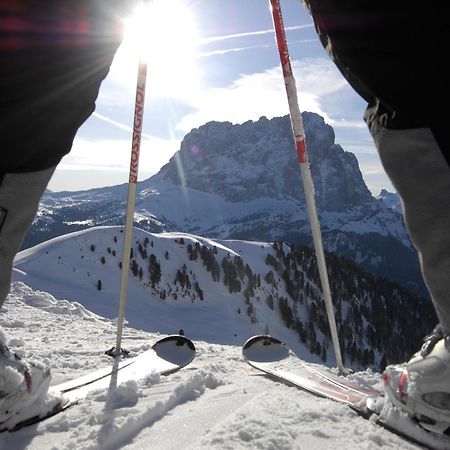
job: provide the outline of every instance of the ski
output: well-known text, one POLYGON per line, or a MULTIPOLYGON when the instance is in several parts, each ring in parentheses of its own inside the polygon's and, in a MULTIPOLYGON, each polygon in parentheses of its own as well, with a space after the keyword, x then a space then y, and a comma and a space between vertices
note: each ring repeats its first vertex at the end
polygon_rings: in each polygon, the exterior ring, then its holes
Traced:
POLYGON ((33 413, 30 414, 30 411, 26 411, 31 415, 25 419, 21 419, 13 426, 0 429, 0 433, 7 432, 15 432, 20 430, 26 427, 36 424, 52 417, 64 411, 68 408, 76 404, 76 402, 72 402, 68 399, 63 397, 49 402, 45 402, 45 406, 41 406, 39 412, 33 413))
POLYGON ((140 381, 149 375, 154 373, 165 375, 172 373, 188 365, 196 357, 196 350, 192 341, 181 335, 169 335, 157 341, 150 349, 135 357, 125 359, 121 361, 115 360, 111 366, 103 368, 91 373, 57 385, 51 386, 49 390, 49 397, 54 398, 54 402, 49 402, 48 408, 45 412, 35 413, 29 417, 22 419, 11 428, 0 429, 0 432, 13 432, 55 416, 60 413, 75 405, 91 392, 115 387, 130 380, 140 381))
POLYGON ((426 430, 416 421, 400 411, 389 402, 385 401, 383 393, 373 389, 364 387, 346 379, 309 366, 296 356, 289 347, 279 340, 267 335, 259 335, 250 338, 246 341, 242 349, 243 357, 248 364, 275 379, 297 387, 309 393, 342 403, 347 405, 365 419, 373 418, 373 422, 406 440, 410 442, 432 450, 450 449, 450 439, 426 430))

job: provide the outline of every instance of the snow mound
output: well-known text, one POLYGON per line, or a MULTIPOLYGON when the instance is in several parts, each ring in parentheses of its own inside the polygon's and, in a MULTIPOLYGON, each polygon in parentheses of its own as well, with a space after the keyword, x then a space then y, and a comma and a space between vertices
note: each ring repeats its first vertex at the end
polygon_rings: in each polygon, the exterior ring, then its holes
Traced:
POLYGON ((65 300, 56 300, 55 297, 48 293, 40 291, 34 291, 24 283, 18 282, 13 284, 11 291, 11 293, 19 296, 25 304, 52 313, 62 315, 75 315, 88 320, 105 320, 105 319, 89 311, 79 303, 65 300))

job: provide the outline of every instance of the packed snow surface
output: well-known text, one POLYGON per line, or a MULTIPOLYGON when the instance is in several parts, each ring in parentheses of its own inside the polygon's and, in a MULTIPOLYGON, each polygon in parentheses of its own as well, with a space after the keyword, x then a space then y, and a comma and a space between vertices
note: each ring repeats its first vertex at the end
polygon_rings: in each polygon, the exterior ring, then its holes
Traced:
MULTIPOLYGON (((198 357, 187 367, 168 376, 150 375, 141 382, 128 382, 109 390, 93 392, 77 405, 53 418, 15 433, 0 434, 0 450, 129 449, 326 449, 410 449, 417 448, 371 422, 363 419, 344 405, 310 395, 297 389, 267 378, 245 363, 241 355, 241 348, 225 334, 214 343, 195 339, 198 357)), ((0 312, 0 326, 6 334, 9 344, 20 356, 44 361, 52 367, 54 385, 113 363, 103 352, 114 344, 116 325, 114 321, 95 314, 76 302, 57 299, 48 293, 34 290, 22 282, 14 282, 8 298, 0 312)), ((125 327, 124 346, 135 355, 146 350, 163 335, 125 327)), ((350 377, 363 385, 381 390, 379 375, 366 370, 350 377)), ((204 323, 205 329, 212 326, 208 323, 204 323)), ((219 327, 216 333, 223 333, 219 327)))

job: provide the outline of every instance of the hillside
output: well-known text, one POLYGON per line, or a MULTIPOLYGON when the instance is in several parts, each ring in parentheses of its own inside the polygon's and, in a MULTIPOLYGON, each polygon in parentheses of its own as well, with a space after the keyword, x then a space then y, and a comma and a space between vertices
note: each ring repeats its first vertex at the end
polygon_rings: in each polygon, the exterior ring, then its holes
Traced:
MULTIPOLYGON (((130 326, 150 332, 175 333, 181 328, 192 338, 220 344, 240 344, 250 335, 269 332, 286 342, 296 353, 310 361, 335 364, 314 256, 308 247, 233 240, 213 240, 183 233, 151 233, 135 228, 130 268, 131 280, 129 288, 126 317, 130 326)), ((434 312, 428 302, 386 280, 375 277, 348 260, 329 254, 328 266, 340 340, 346 364, 356 369, 363 367, 383 368, 387 363, 402 361, 416 350, 418 343, 435 324, 434 312)), ((63 299, 77 301, 94 313, 112 319, 117 317, 123 229, 119 227, 97 227, 56 238, 20 253, 15 261, 14 279, 63 299)))

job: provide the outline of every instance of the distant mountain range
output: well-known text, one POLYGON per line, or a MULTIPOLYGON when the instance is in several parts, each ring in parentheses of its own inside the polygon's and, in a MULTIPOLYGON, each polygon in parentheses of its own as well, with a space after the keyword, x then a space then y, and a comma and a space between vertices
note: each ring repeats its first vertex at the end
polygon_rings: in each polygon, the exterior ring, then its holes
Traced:
MULTIPOLYGON (((180 149, 157 174, 138 184, 135 222, 141 228, 153 232, 181 231, 211 238, 252 240, 265 242, 284 241, 294 244, 312 245, 305 199, 288 116, 269 120, 265 117, 239 125, 234 125, 228 122, 212 122, 191 131, 183 140, 180 149)), ((362 177, 356 157, 336 143, 333 129, 317 114, 304 112, 303 116, 317 203, 326 250, 353 260, 367 269, 425 295, 426 291, 420 272, 417 256, 406 231, 395 195, 384 191, 379 198, 375 198, 368 189, 362 177)), ((26 247, 58 235, 96 225, 116 225, 124 223, 127 184, 77 192, 46 192, 39 213, 25 242, 26 247)))
MULTIPOLYGON (((175 333, 182 328, 190 338, 209 342, 241 345, 250 335, 268 333, 283 340, 301 357, 308 361, 336 365, 314 255, 308 247, 288 245, 280 242, 270 244, 262 242, 210 239, 184 233, 150 233, 136 228, 133 235, 126 312, 128 326, 154 332, 175 333)), ((434 324, 436 319, 431 303, 382 278, 376 277, 349 261, 330 254, 327 260, 338 333, 343 356, 347 367, 383 369, 386 364, 403 361, 417 350, 418 343, 434 324)), ((51 311, 71 315, 64 299, 79 302, 90 311, 110 319, 117 318, 123 235, 123 227, 96 227, 55 238, 21 252, 15 260, 14 280, 57 297, 61 302, 47 302, 41 295, 28 298, 27 302, 44 307, 51 303, 51 311)))

